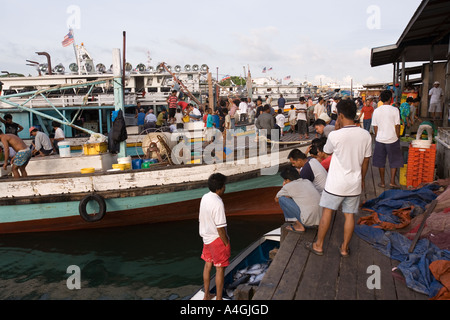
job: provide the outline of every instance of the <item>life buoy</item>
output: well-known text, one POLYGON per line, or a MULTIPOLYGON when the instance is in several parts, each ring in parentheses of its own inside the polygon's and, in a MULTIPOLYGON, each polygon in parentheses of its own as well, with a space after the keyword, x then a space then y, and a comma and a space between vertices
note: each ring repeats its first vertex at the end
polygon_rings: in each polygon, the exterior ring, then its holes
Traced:
POLYGON ((90 222, 97 222, 103 219, 106 213, 106 203, 103 197, 102 197, 98 195, 95 194, 87 196, 86 197, 82 199, 79 205, 79 211, 80 215, 85 221, 90 222), (88 214, 86 209, 89 202, 92 202, 90 201, 94 201, 98 203, 99 207, 99 212, 94 214, 88 214))

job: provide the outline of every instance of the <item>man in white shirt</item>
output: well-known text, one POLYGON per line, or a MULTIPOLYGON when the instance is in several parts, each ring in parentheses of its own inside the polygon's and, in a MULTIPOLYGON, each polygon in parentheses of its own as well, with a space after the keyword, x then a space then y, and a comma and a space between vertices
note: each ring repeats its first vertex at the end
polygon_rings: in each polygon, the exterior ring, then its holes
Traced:
POLYGON ((443 91, 441 87, 440 89, 440 82, 436 81, 433 88, 429 91, 430 104, 429 111, 433 119, 441 119, 442 109, 442 103, 443 91))
POLYGON ((319 97, 319 100, 314 109, 314 112, 315 120, 319 119, 320 115, 325 112, 325 100, 321 97, 319 97))
POLYGON ((360 200, 362 192, 364 189, 365 178, 372 153, 372 139, 369 132, 359 127, 355 126, 354 120, 356 116, 357 110, 356 104, 351 100, 343 100, 337 105, 338 113, 338 121, 342 124, 342 128, 331 133, 324 148, 326 154, 333 155, 331 162, 325 187, 321 197, 320 205, 323 209, 322 217, 319 226, 317 241, 314 243, 309 242, 305 243, 305 247, 313 253, 320 256, 324 255, 323 248, 325 237, 329 229, 333 214, 342 204, 342 211, 345 217, 344 232, 344 238, 339 250, 342 257, 348 257, 350 252, 348 247, 354 232, 355 222, 354 214, 359 213, 360 200))
POLYGON ((53 138, 51 138, 51 141, 54 148, 54 151, 59 154, 59 148, 58 143, 65 140, 65 136, 64 131, 60 128, 61 124, 55 121, 53 121, 52 124, 52 126, 55 131, 53 138))
POLYGON ((376 140, 375 148, 373 158, 373 166, 379 168, 381 181, 378 187, 385 188, 385 172, 386 158, 388 158, 391 172, 391 176, 390 187, 395 188, 399 188, 395 181, 397 169, 403 167, 404 162, 400 144, 400 113, 398 109, 390 105, 392 97, 391 91, 387 90, 380 93, 380 98, 383 103, 383 105, 374 110, 372 121, 372 125, 374 129, 376 140))
POLYGON ((240 118, 240 122, 246 122, 248 118, 248 113, 247 115, 248 109, 247 99, 242 99, 239 105, 240 118))
POLYGON ((190 108, 189 112, 189 116, 191 120, 191 121, 195 122, 196 121, 201 121, 202 115, 199 109, 191 105, 190 108))
POLYGON ((340 101, 341 100, 340 97, 336 96, 337 97, 334 97, 331 107, 331 119, 335 121, 337 120, 337 105, 340 101))
POLYGON ((320 195, 312 183, 308 180, 300 178, 300 175, 294 167, 288 167, 280 174, 284 181, 283 187, 278 193, 275 200, 280 206, 283 211, 285 217, 285 221, 292 223, 286 230, 298 233, 303 233, 306 231, 305 227, 309 227, 318 226, 321 218, 321 209, 319 205, 320 199, 320 195))
POLYGON ((226 177, 219 173, 210 176, 208 180, 208 187, 210 191, 208 194, 204 195, 201 201, 199 215, 199 233, 203 240, 204 245, 201 257, 205 262, 204 272, 203 270, 204 289, 205 293, 204 300, 210 300, 213 298, 210 294, 209 290, 210 286, 210 276, 213 265, 216 269, 216 300, 222 300, 222 293, 224 285, 224 273, 225 269, 229 264, 229 259, 231 255, 229 239, 227 232, 227 222, 225 213, 225 209, 222 198, 225 192, 226 177))
POLYGON ((297 110, 297 118, 298 128, 300 136, 300 139, 309 139, 309 135, 308 120, 307 121, 308 115, 308 108, 305 97, 301 97, 299 106, 297 110))
POLYGON ((51 155, 53 151, 53 146, 49 137, 45 133, 38 131, 38 129, 34 127, 31 127, 29 131, 30 131, 30 135, 34 137, 34 142, 32 143, 34 147, 34 149, 32 153, 34 155, 42 156, 42 157, 51 155))

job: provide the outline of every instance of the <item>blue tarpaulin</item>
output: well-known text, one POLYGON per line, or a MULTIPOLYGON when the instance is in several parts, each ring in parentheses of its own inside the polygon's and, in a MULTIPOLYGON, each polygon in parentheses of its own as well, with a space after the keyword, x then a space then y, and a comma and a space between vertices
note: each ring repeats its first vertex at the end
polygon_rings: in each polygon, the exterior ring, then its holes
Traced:
MULTIPOLYGON (((428 295, 430 298, 435 296, 442 287, 441 283, 435 279, 429 269, 429 265, 434 261, 441 260, 446 260, 450 261, 450 251, 442 250, 432 243, 427 239, 422 239, 418 241, 413 252, 409 253, 412 241, 401 234, 397 232, 385 231, 374 226, 358 225, 355 229, 355 234, 388 257, 395 260, 400 261, 398 268, 402 273, 405 278, 408 287, 418 292, 428 295)), ((389 190, 383 193, 380 197, 366 202, 362 207, 377 212, 380 220, 384 222, 399 223, 400 221, 398 217, 392 214, 392 211, 408 207, 419 207, 424 211, 426 206, 438 197, 433 191, 439 189, 439 186, 431 184, 423 188, 415 190, 389 190)))
POLYGON ((427 295, 431 298, 435 296, 442 287, 441 283, 435 279, 429 269, 429 265, 434 261, 441 260, 446 260, 450 261, 450 251, 440 249, 427 239, 423 239, 418 241, 412 254, 408 252, 411 245, 412 241, 397 232, 383 231, 383 230, 364 225, 360 225, 355 227, 355 233, 362 239, 373 245, 379 251, 390 258, 402 262, 397 266, 405 278, 408 287, 416 291, 427 295))
POLYGON ((419 207, 424 211, 426 206, 438 197, 433 191, 439 189, 438 185, 431 184, 418 190, 398 190, 392 189, 386 191, 377 198, 366 202, 362 207, 364 209, 368 209, 377 212, 380 220, 384 222, 395 223, 400 223, 400 218, 392 214, 394 210, 410 207, 419 207))

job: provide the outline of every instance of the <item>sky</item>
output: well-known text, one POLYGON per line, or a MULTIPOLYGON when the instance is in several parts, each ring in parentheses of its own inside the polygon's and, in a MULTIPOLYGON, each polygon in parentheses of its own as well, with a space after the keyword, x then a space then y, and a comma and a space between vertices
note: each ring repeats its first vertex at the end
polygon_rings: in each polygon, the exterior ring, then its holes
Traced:
POLYGON ((165 61, 168 65, 207 64, 214 77, 222 78, 226 75, 241 76, 249 67, 253 77, 270 76, 280 80, 290 75, 293 81, 300 82, 307 80, 317 85, 332 82, 344 85, 349 84, 352 78, 354 84, 368 84, 392 81, 392 65, 371 68, 370 64, 371 48, 396 44, 422 0, 344 0, 340 1, 322 0, 307 1, 293 0, 192 0, 188 1, 134 0, 124 1, 106 0, 48 0, 34 1, 0 0, 2 17, 0 21, 0 71, 37 75, 36 69, 26 65, 26 59, 45 63, 46 59, 34 52, 45 51, 51 55, 53 67, 61 62, 66 68, 75 60, 73 47, 63 47, 61 43, 71 25, 74 30, 76 44, 83 43, 93 58, 95 64, 102 63, 109 67, 112 62, 112 49, 123 47, 123 30, 127 33, 126 58, 134 66, 148 63, 148 51, 153 66, 165 61), (266 74, 261 73, 265 67, 274 69, 266 74))

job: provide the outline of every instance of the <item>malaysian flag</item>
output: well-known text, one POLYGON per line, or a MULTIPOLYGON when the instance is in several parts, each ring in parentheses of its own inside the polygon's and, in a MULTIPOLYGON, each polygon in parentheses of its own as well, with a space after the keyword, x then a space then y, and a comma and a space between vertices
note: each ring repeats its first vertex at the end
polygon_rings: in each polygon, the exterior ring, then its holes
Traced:
POLYGON ((283 79, 286 80, 286 81, 291 79, 291 76, 288 76, 283 79))
POLYGON ((265 67, 262 72, 262 73, 266 73, 267 71, 267 67, 265 67))
POLYGON ((268 70, 268 71, 272 71, 273 69, 271 66, 268 70))
POLYGON ((73 44, 74 40, 73 32, 71 29, 68 34, 65 36, 63 41, 62 42, 63 47, 66 47, 72 44, 73 44))

